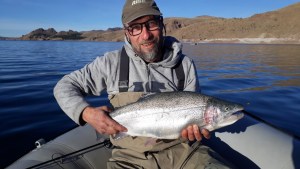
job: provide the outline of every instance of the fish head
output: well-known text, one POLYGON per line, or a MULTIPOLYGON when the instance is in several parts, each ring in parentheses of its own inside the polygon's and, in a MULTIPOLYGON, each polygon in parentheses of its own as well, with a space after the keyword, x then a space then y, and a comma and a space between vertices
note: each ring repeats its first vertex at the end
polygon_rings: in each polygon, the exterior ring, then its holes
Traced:
POLYGON ((209 98, 204 115, 205 124, 211 127, 207 130, 213 131, 212 130, 226 126, 232 124, 243 117, 243 113, 239 111, 244 109, 242 105, 235 103, 217 99, 215 98, 211 98, 210 100, 209 98))

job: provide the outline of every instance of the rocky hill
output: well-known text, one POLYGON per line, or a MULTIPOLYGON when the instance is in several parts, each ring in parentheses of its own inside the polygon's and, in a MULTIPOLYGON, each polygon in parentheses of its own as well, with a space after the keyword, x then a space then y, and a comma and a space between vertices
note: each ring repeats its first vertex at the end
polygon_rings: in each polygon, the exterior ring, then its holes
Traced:
MULTIPOLYGON (((208 16, 201 16, 193 18, 165 18, 164 21, 166 26, 167 34, 175 37, 182 41, 190 41, 195 42, 208 41, 234 41, 243 39, 272 40, 272 39, 289 42, 300 43, 300 3, 294 4, 278 10, 254 15, 248 18, 228 18, 230 19, 208 16)), ((98 41, 124 41, 124 34, 122 28, 111 28, 107 30, 96 30, 80 32, 73 31, 63 32, 57 32, 52 28, 45 30, 41 28, 21 37, 24 40, 75 40, 98 41)))
POLYGON ((68 30, 70 31, 65 31, 57 32, 55 29, 51 28, 50 28, 46 30, 42 29, 44 28, 40 28, 33 31, 26 35, 24 35, 19 39, 24 40, 79 40, 84 38, 81 35, 83 34, 76 31, 68 30))

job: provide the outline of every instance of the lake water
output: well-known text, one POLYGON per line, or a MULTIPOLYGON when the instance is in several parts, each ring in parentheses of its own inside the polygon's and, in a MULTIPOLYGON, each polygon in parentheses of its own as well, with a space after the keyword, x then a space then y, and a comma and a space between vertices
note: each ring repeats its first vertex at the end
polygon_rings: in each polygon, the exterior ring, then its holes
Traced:
MULTIPOLYGON (((34 148, 34 142, 42 137, 48 141, 76 126, 60 109, 53 96, 53 87, 62 76, 85 65, 90 62, 97 56, 109 51, 121 48, 124 43, 108 42, 77 42, 55 41, 0 41, 0 140, 1 144, 0 159, 0 168, 3 168, 34 148)), ((197 69, 201 87, 203 93, 243 104, 248 112, 272 125, 300 138, 300 45, 257 45, 235 44, 200 44, 196 45, 184 44, 184 53, 194 59, 197 69)), ((95 98, 90 98, 91 103, 96 105, 107 104, 106 96, 95 98)))

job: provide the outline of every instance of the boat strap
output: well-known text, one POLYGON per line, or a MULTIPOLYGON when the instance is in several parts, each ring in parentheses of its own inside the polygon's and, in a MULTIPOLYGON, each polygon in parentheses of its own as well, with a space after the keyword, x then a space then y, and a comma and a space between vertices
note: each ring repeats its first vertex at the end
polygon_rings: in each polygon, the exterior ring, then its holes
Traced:
MULTIPOLYGON (((120 73, 118 85, 119 85, 119 92, 126 92, 128 91, 129 83, 129 57, 126 52, 125 48, 123 47, 121 51, 120 64, 120 73)), ((177 85, 178 91, 183 91, 184 89, 185 76, 184 73, 182 62, 184 55, 181 55, 180 59, 177 64, 177 65, 172 68, 175 71, 178 81, 177 85)))

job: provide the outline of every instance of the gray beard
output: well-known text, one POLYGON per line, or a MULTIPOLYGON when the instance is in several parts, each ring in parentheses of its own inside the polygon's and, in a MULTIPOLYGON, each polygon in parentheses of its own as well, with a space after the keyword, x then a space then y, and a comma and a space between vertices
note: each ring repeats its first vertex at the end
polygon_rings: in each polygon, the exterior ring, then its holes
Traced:
POLYGON ((154 48, 151 52, 145 53, 142 51, 137 54, 145 61, 148 62, 152 62, 160 59, 159 52, 159 48, 157 44, 156 44, 154 48))

